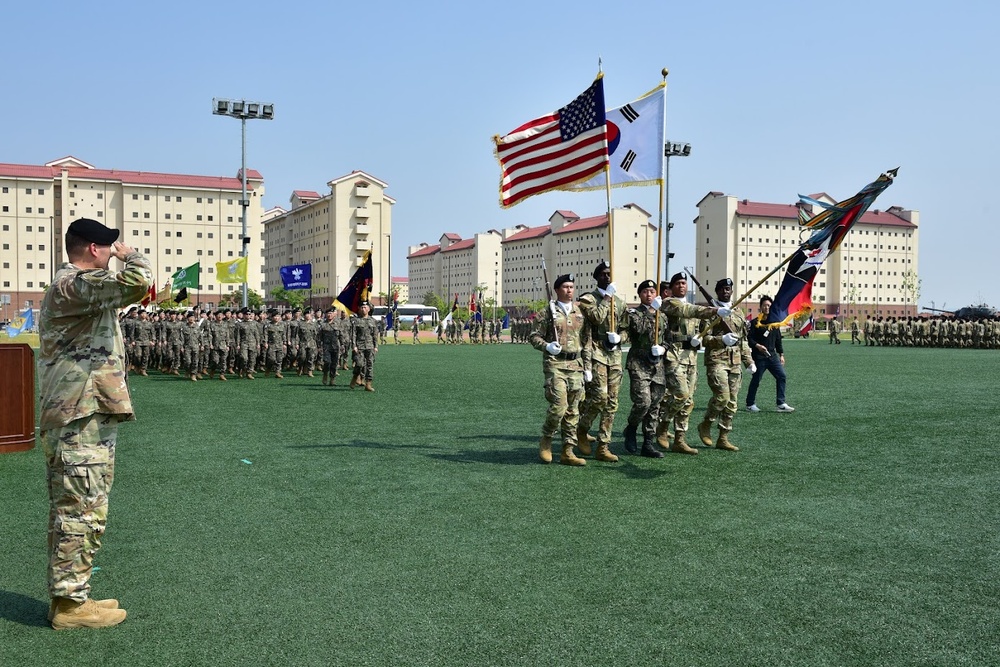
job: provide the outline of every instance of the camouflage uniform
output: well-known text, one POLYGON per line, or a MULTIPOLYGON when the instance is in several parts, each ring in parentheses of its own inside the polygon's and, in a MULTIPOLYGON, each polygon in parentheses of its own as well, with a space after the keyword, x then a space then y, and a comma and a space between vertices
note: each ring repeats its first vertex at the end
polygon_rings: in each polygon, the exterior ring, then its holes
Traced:
POLYGON ((336 320, 336 324, 339 338, 339 350, 340 358, 338 363, 338 367, 344 370, 348 370, 348 356, 351 348, 350 333, 350 321, 342 310, 336 320))
MULTIPOLYGON (((652 441, 655 436, 661 402, 665 392, 664 357, 656 357, 650 352, 654 342, 654 332, 656 328, 656 313, 653 308, 640 304, 637 308, 628 310, 625 318, 629 339, 631 343, 625 366, 630 376, 630 392, 632 407, 628 417, 626 432, 626 443, 638 428, 642 427, 644 440, 652 441)), ((667 319, 661 316, 655 338, 662 345, 667 327, 667 319)), ((626 444, 627 448, 634 453, 634 446, 626 444)))
POLYGON ((666 392, 659 413, 658 435, 661 445, 665 444, 667 431, 673 423, 675 441, 684 442, 684 435, 688 429, 690 416, 693 410, 697 378, 697 348, 692 347, 691 338, 699 333, 701 318, 713 316, 715 311, 709 307, 694 305, 672 297, 664 300, 660 310, 668 317, 669 342, 665 362, 665 376, 666 392))
POLYGON ((337 314, 333 318, 329 318, 322 323, 319 328, 319 338, 325 385, 328 379, 331 387, 337 374, 340 351, 340 337, 336 321, 337 314))
POLYGON ((71 264, 63 264, 45 295, 40 311, 40 346, 38 364, 40 399, 40 439, 46 459, 50 503, 48 544, 49 554, 48 585, 50 596, 84 602, 89 596, 93 560, 105 532, 109 494, 114 478, 114 460, 118 422, 134 420, 127 382, 124 344, 115 309, 140 301, 153 282, 149 261, 136 251, 124 257, 124 269, 117 273, 100 269, 82 270, 71 264))
POLYGON ((206 322, 211 337, 210 356, 209 362, 210 376, 218 371, 221 380, 225 380, 225 376, 228 366, 228 356, 231 343, 231 327, 220 313, 215 321, 206 322))
POLYGON ((287 332, 286 321, 279 319, 274 319, 265 325, 264 332, 264 337, 266 349, 266 361, 265 372, 268 373, 274 371, 276 377, 281 377, 282 364, 286 353, 286 344, 287 332))
POLYGON ((188 375, 193 379, 197 377, 201 369, 200 364, 200 356, 202 333, 197 321, 194 316, 189 316, 188 321, 178 331, 181 337, 181 347, 176 362, 178 366, 183 365, 188 375))
POLYGON ((571 305, 568 313, 554 301, 535 319, 535 327, 530 336, 530 342, 534 348, 543 352, 543 367, 545 396, 549 406, 542 428, 542 437, 550 439, 561 431, 564 450, 571 450, 577 443, 577 432, 579 420, 578 406, 584 391, 584 355, 590 344, 589 338, 585 338, 584 315, 575 303, 571 305), (561 353, 553 356, 545 349, 548 342, 558 342, 562 347, 561 353), (555 341, 550 339, 555 331, 555 341))
MULTIPOLYGON (((350 320, 351 347, 354 353, 354 374, 357 379, 369 384, 373 379, 373 367, 378 344, 378 324, 371 316, 366 317, 355 317, 350 320)), ((393 332, 397 330, 394 323, 393 332)))
POLYGON ((611 345, 608 340, 608 332, 619 333, 610 327, 613 302, 615 329, 622 330, 626 324, 626 304, 620 297, 614 296, 609 300, 597 289, 580 297, 578 306, 585 318, 586 337, 589 341, 588 362, 586 369, 591 371, 591 381, 586 383, 585 394, 580 407, 578 442, 585 455, 590 448, 582 441, 594 420, 600 416, 597 440, 599 446, 610 446, 613 425, 619 402, 619 395, 623 374, 620 344, 611 345))
POLYGON ((151 351, 155 345, 155 328, 153 322, 150 321, 144 312, 134 324, 133 333, 133 348, 135 351, 132 361, 134 368, 142 375, 147 375, 147 367, 150 361, 151 351))
POLYGON ((737 410, 737 402, 742 380, 742 372, 741 365, 749 368, 752 363, 751 352, 747 341, 745 316, 741 309, 733 307, 731 315, 725 318, 732 333, 739 338, 735 346, 726 346, 723 340, 725 330, 720 322, 713 325, 710 331, 704 338, 706 377, 713 394, 710 401, 703 421, 699 428, 699 434, 710 429, 712 423, 717 420, 721 436, 727 436, 733 427, 733 418, 737 410))
POLYGON ((298 328, 299 362, 298 366, 299 370, 299 375, 306 374, 310 377, 313 377, 312 371, 316 362, 319 330, 319 325, 309 313, 305 319, 301 321, 298 328))

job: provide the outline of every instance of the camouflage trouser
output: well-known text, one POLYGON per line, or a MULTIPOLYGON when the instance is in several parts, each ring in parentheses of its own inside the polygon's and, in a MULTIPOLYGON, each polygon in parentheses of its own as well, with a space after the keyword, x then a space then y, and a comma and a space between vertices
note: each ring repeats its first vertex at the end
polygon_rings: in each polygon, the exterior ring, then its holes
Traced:
POLYGON ((244 345, 239 349, 237 357, 240 371, 246 373, 253 373, 256 369, 258 349, 255 345, 244 345))
POLYGON ((225 374, 228 367, 227 355, 228 357, 228 348, 223 348, 213 348, 209 354, 209 367, 212 372, 218 372, 221 374, 225 374))
POLYGON ((375 356, 375 349, 358 349, 354 354, 354 374, 365 381, 371 381, 373 378, 373 368, 375 356))
POLYGON ((672 421, 675 431, 687 432, 689 424, 689 419, 694 407, 694 397, 697 381, 697 364, 669 364, 666 369, 669 389, 664 396, 664 403, 661 407, 659 417, 664 429, 668 429, 672 421))
POLYGON ((182 364, 186 364, 187 356, 187 351, 182 344, 170 343, 167 347, 169 351, 168 355, 170 360, 169 370, 174 371, 180 371, 182 364))
POLYGON ((632 402, 632 407, 628 419, 628 426, 637 427, 641 425, 644 438, 651 439, 655 437, 661 403, 666 387, 662 384, 655 382, 649 375, 632 372, 630 376, 630 394, 632 402))
POLYGON ((269 345, 266 354, 266 364, 265 368, 268 372, 272 371, 279 372, 282 370, 282 363, 285 356, 285 350, 283 345, 274 344, 276 345, 269 345))
POLYGON ((62 427, 40 431, 40 438, 46 459, 50 503, 48 537, 49 564, 48 585, 50 597, 66 597, 82 602, 88 598, 94 557, 100 547, 106 524, 109 492, 113 483, 115 450, 119 415, 93 414, 62 427))
POLYGON ((600 415, 600 420, 597 438, 599 444, 610 445, 612 433, 612 428, 619 403, 619 394, 623 373, 621 363, 610 366, 595 362, 592 372, 592 380, 585 386, 585 396, 580 408, 579 428, 589 430, 594 420, 600 415))
POLYGON ((332 375, 336 375, 337 371, 340 354, 340 346, 324 345, 322 352, 323 371, 332 375))
POLYGON ((134 349, 134 356, 133 361, 134 367, 138 370, 146 370, 150 360, 150 348, 148 344, 138 343, 134 349))
POLYGON ((542 436, 551 438, 560 430, 565 445, 576 445, 579 416, 578 407, 584 391, 584 380, 582 371, 557 369, 545 372, 545 396, 550 405, 542 428, 542 436))
POLYGON ((705 417, 705 422, 712 422, 718 420, 720 430, 727 431, 732 431, 732 420, 737 410, 737 404, 742 378, 742 371, 739 365, 732 366, 721 364, 706 367, 707 382, 713 393, 708 406, 705 417))
POLYGON ((183 362, 179 356, 176 363, 178 371, 182 363, 185 370, 190 374, 197 374, 201 371, 201 367, 199 357, 199 348, 185 347, 183 350, 183 362))
POLYGON ((315 365, 317 351, 315 347, 307 346, 300 348, 299 355, 299 368, 304 371, 311 372, 315 365))

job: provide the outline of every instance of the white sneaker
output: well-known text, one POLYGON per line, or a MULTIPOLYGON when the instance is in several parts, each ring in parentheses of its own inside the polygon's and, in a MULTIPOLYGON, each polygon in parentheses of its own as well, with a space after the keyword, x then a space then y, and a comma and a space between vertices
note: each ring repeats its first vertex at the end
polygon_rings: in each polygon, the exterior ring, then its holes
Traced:
POLYGON ((786 403, 784 403, 777 406, 777 412, 788 413, 794 412, 795 408, 794 408, 786 403))
POLYGON ((747 411, 752 413, 756 413, 760 412, 760 408, 754 404, 752 405, 748 405, 746 409, 747 409, 747 411))

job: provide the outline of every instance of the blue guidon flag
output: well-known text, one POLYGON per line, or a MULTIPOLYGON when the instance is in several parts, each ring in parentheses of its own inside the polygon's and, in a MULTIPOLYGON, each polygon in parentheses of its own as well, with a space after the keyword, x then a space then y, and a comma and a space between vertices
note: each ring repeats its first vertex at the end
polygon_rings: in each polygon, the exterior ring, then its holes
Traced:
POLYGON ((297 264, 299 265, 281 266, 279 271, 283 284, 284 289, 288 290, 293 289, 311 289, 311 264, 297 264))

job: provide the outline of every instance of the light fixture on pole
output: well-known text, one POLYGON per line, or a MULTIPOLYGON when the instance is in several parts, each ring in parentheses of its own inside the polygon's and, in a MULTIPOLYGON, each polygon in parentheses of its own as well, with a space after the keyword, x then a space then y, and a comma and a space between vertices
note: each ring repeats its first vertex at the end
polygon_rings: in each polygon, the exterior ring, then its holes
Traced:
POLYGON ((666 142, 664 151, 665 159, 665 171, 666 185, 664 195, 664 210, 666 218, 666 227, 664 237, 666 263, 665 270, 665 276, 669 281, 669 261, 672 256, 670 251, 669 234, 674 225, 670 222, 669 205, 669 192, 670 186, 669 165, 671 157, 685 157, 690 155, 691 147, 689 143, 680 143, 666 142))
MULTIPOLYGON (((213 114, 233 117, 241 120, 242 140, 242 154, 240 175, 242 187, 242 194, 240 202, 242 211, 241 257, 247 257, 250 238, 247 233, 247 210, 249 206, 247 195, 246 152, 246 120, 251 119, 272 120, 274 115, 274 105, 270 103, 249 102, 245 100, 234 100, 215 98, 213 102, 213 114)), ((248 295, 247 282, 242 282, 242 305, 245 309, 248 305, 248 295)))

